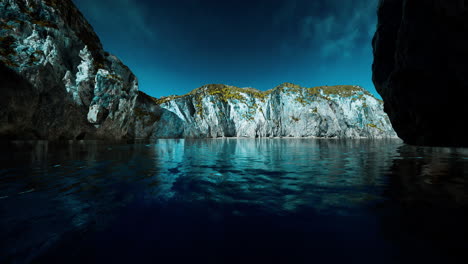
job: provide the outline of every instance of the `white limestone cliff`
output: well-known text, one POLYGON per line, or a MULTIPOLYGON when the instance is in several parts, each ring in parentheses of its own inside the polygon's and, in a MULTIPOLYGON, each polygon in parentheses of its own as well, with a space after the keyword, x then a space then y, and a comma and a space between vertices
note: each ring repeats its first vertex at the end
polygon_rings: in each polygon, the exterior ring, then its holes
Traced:
MULTIPOLYGON (((306 88, 291 84, 285 83, 271 90, 263 92, 250 88, 240 88, 223 85, 209 85, 199 88, 184 96, 174 96, 155 100, 163 110, 155 119, 158 121, 146 126, 152 127, 152 137, 156 138, 161 137, 214 138, 219 137, 311 137, 334 138, 390 138, 396 136, 387 116, 383 110, 383 103, 365 90, 357 86, 341 86, 306 88)), ((151 115, 141 115, 142 120, 150 121, 151 115)))

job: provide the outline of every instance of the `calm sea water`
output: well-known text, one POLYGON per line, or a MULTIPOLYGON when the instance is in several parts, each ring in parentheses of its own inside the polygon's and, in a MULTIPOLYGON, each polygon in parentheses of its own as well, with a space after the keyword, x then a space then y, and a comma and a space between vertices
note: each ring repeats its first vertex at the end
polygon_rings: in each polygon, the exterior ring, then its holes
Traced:
POLYGON ((395 140, 240 139, 214 139, 210 140, 159 140, 151 143, 113 144, 98 142, 20 142, 2 143, 0 166, 0 263, 285 263, 466 263, 468 252, 468 149, 412 147, 395 140))

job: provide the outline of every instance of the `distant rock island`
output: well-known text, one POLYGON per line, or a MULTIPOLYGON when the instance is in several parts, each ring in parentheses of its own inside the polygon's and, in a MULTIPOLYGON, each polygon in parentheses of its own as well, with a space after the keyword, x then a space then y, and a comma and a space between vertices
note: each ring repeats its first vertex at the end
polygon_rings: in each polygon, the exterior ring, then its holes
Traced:
POLYGON ((6 0, 0 2, 0 83, 2 90, 0 116, 0 139, 72 139, 76 140, 85 139, 185 138, 230 137, 312 137, 335 138, 376 138, 397 137, 383 108, 383 103, 359 86, 327 86, 308 88, 286 83, 267 91, 216 84, 203 86, 186 95, 153 98, 139 91, 137 78, 118 58, 104 51, 100 40, 84 17, 70 0, 55 1, 51 0, 6 0))
POLYGON ((220 137, 298 137, 345 138, 379 138, 396 137, 387 116, 383 111, 383 103, 361 87, 348 85, 305 88, 288 82, 267 91, 261 91, 251 88, 242 88, 220 84, 207 85, 194 90, 187 95, 179 96, 172 96, 159 99, 153 98, 154 102, 163 109, 156 115, 149 115, 156 112, 143 104, 138 104, 136 110, 138 118, 137 127, 138 134, 143 134, 149 137, 215 138, 220 137))

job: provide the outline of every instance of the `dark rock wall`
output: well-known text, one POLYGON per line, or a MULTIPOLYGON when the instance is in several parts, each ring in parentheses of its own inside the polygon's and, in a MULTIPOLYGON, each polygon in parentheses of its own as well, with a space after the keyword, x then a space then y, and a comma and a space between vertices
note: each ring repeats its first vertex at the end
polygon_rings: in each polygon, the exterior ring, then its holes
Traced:
POLYGON ((381 0, 378 11, 378 26, 373 41, 374 53, 373 80, 378 92, 382 95, 385 103, 385 110, 389 115, 393 126, 398 134, 406 143, 420 145, 468 146, 466 123, 468 112, 467 102, 468 78, 468 1, 464 0, 381 0))
POLYGON ((47 91, 39 91, 27 80, 13 70, 1 64, 0 65, 0 70, 2 94, 0 97, 0 135, 2 139, 8 139, 12 140, 17 139, 74 139, 92 134, 95 129, 86 121, 86 110, 74 104, 71 100, 67 102, 62 99, 67 97, 65 90, 60 87, 52 86, 47 91))

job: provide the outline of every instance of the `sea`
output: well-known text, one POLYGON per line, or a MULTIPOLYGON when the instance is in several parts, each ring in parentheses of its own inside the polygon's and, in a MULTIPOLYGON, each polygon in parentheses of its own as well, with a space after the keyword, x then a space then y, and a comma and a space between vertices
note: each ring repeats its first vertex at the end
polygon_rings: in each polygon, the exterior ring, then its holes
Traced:
POLYGON ((224 138, 220 139, 163 139, 152 141, 113 142, 91 141, 12 141, 0 143, 0 263, 286 263, 468 263, 468 149, 408 146, 398 139, 315 139, 285 138, 260 139, 224 138))

